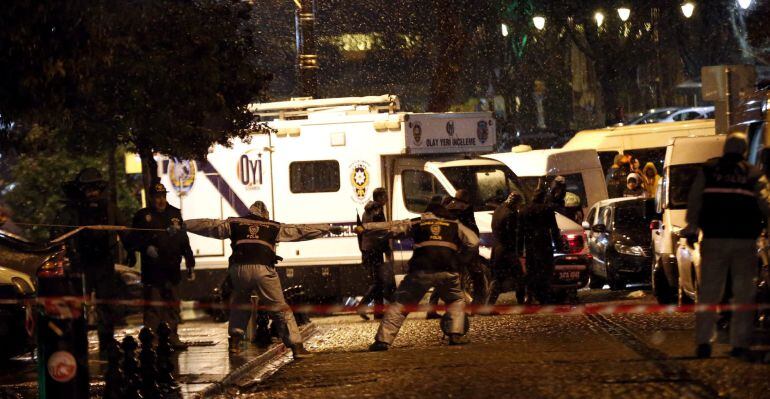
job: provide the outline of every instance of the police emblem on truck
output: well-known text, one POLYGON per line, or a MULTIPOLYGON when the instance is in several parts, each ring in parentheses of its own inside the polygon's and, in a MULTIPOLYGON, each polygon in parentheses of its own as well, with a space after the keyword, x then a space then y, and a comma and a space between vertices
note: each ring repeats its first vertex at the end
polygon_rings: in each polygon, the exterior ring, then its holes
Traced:
POLYGON ((367 200, 370 185, 369 164, 364 161, 356 161, 350 165, 350 177, 353 190, 353 200, 359 203, 363 203, 367 200))
POLYGON ((489 124, 485 121, 479 121, 477 124, 477 137, 482 144, 486 142, 488 138, 489 134, 489 124))

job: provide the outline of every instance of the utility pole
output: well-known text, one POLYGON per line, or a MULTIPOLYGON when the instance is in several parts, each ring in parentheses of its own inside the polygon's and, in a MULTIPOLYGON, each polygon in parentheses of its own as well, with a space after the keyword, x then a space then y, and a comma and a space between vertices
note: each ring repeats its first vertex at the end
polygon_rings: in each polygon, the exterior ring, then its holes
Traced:
POLYGON ((315 0, 293 0, 296 6, 295 17, 297 60, 298 78, 302 96, 318 98, 318 84, 317 80, 318 58, 316 51, 316 39, 314 31, 315 17, 315 0))

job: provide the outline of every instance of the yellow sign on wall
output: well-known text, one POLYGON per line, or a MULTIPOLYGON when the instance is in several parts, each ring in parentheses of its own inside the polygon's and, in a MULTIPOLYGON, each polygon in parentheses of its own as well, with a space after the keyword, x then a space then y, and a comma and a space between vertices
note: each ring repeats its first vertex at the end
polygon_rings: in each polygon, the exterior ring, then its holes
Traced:
POLYGON ((124 158, 125 156, 125 172, 128 174, 138 174, 142 173, 142 164, 141 159, 139 155, 134 153, 126 152, 124 158))

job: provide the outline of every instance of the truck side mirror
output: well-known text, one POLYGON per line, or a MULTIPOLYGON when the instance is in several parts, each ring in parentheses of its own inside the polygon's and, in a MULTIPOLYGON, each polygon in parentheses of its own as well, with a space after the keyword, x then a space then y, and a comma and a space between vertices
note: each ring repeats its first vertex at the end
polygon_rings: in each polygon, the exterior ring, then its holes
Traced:
POLYGON ((590 228, 591 230, 592 231, 596 233, 606 233, 607 230, 606 225, 602 224, 596 224, 590 228))

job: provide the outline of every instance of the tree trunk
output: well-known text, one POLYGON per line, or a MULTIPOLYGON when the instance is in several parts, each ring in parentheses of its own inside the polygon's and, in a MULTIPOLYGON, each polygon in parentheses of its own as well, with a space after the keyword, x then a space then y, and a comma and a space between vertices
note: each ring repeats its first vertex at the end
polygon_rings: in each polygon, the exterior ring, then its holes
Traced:
POLYGON ((441 0, 439 7, 442 12, 442 20, 439 25, 437 37, 436 56, 430 88, 430 95, 427 108, 427 112, 446 112, 453 103, 464 53, 469 35, 462 19, 466 13, 463 4, 457 5, 455 0, 441 0))
POLYGON ((142 164, 142 171, 143 185, 145 193, 145 198, 151 186, 159 181, 158 172, 158 166, 156 160, 154 159, 153 152, 149 149, 141 148, 139 152, 142 164))
POLYGON ((117 218, 116 216, 118 211, 117 200, 117 173, 116 150, 116 145, 114 141, 109 146, 107 153, 108 177, 108 223, 111 225, 115 225, 117 218))

